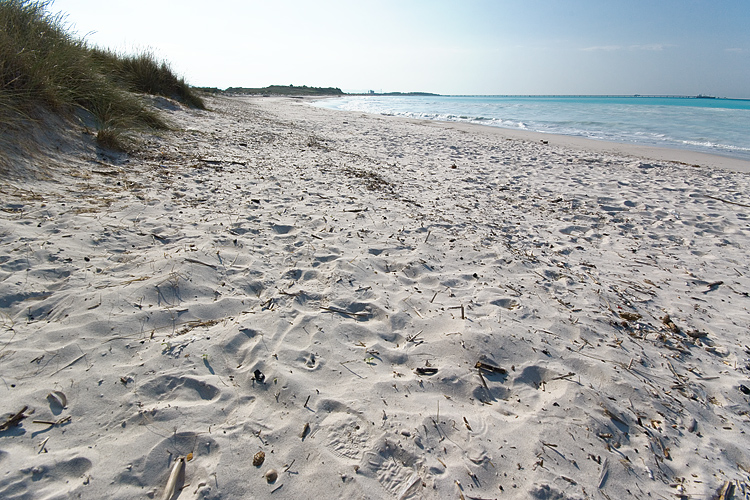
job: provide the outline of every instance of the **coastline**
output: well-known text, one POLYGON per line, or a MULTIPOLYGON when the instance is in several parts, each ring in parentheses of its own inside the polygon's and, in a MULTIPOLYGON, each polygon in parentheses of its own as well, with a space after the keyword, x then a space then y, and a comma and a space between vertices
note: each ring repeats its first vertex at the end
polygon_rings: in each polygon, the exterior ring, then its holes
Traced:
MULTIPOLYGON (((413 118, 384 114, 379 116, 391 116, 397 118, 446 124, 445 126, 470 127, 477 127, 503 131, 499 135, 514 138, 523 138, 526 133, 528 138, 541 141, 548 140, 553 140, 555 144, 583 149, 589 149, 622 154, 660 161, 673 161, 690 165, 701 165, 743 172, 750 172, 750 160, 727 155, 698 151, 688 148, 642 144, 601 139, 594 139, 572 135, 559 134, 526 130, 459 121, 449 121, 413 118)), ((554 97, 552 96, 528 96, 532 97, 554 97)), ((576 96, 556 96, 560 97, 578 97, 576 96)), ((581 96, 585 97, 602 97, 600 96, 581 96)), ((524 97, 522 96, 506 96, 510 97, 524 97)), ((687 99, 697 97, 683 97, 687 99)), ((461 97, 459 96, 445 96, 449 97, 461 97)))
POLYGON ((176 125, 174 132, 145 138, 141 149, 127 158, 85 148, 60 152, 47 180, 10 180, 0 187, 0 353, 3 405, 0 425, 20 416, 0 431, 0 495, 162 498, 173 474, 178 484, 170 498, 305 498, 320 490, 339 498, 548 498, 709 497, 723 489, 750 490, 749 376, 746 338, 750 315, 750 197, 750 177, 702 159, 674 163, 673 151, 645 151, 588 140, 463 124, 407 119, 311 107, 303 98, 211 97, 208 112, 170 107, 162 112, 176 125))
POLYGON ((471 131, 475 127, 485 129, 485 133, 496 133, 499 137, 539 142, 546 141, 552 145, 584 150, 616 154, 649 160, 672 162, 692 166, 700 166, 727 170, 745 173, 750 173, 750 161, 725 156, 692 151, 687 149, 667 148, 623 143, 579 137, 520 130, 508 129, 477 124, 468 124, 453 122, 441 122, 426 120, 419 121, 444 124, 447 128, 455 128, 459 130, 471 131))

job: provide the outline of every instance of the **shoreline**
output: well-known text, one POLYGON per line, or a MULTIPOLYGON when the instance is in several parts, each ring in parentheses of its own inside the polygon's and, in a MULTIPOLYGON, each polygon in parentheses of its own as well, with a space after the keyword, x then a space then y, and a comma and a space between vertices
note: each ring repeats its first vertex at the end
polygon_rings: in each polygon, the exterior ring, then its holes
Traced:
MULTIPOLYGON (((705 153, 684 149, 650 146, 624 143, 580 137, 520 130, 508 129, 478 124, 465 124, 454 122, 434 122, 442 123, 448 126, 454 125, 456 129, 469 131, 474 127, 479 127, 489 132, 494 129, 498 130, 497 134, 505 138, 524 139, 534 142, 546 141, 550 144, 560 146, 582 150, 619 154, 627 156, 658 161, 665 161, 683 164, 689 166, 701 166, 715 168, 744 173, 750 173, 750 161, 721 155, 705 153)), ((418 120, 420 121, 433 122, 430 120, 418 120)))
POLYGON ((740 173, 628 156, 479 129, 316 108, 297 98, 211 97, 208 112, 169 107, 164 112, 176 129, 159 136, 145 136, 141 149, 126 158, 84 148, 60 152, 47 180, 14 180, 0 186, 0 395, 0 497, 171 498, 302 498, 323 490, 338 498, 550 498, 709 497, 722 490, 750 491, 750 370, 745 346, 750 315, 750 177, 740 173))
MULTIPOLYGON (((750 160, 680 148, 663 147, 619 142, 575 136, 509 128, 473 123, 412 118, 376 113, 366 113, 375 116, 388 117, 419 122, 439 124, 445 127, 469 131, 474 127, 492 131, 502 137, 540 141, 548 141, 556 145, 602 152, 608 152, 659 161, 671 161, 691 166, 704 166, 729 170, 737 172, 750 173, 750 160)), ((359 113, 359 111, 354 111, 331 109, 333 111, 359 113)), ((322 97, 309 100, 331 99, 329 97, 322 97)))

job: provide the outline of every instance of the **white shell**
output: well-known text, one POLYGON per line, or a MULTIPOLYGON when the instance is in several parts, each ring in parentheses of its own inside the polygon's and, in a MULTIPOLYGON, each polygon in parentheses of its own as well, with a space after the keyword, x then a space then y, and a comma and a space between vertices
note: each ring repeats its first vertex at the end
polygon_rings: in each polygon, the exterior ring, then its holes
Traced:
POLYGON ((266 481, 269 483, 272 483, 276 481, 278 477, 278 472, 274 469, 269 469, 265 474, 266 481))

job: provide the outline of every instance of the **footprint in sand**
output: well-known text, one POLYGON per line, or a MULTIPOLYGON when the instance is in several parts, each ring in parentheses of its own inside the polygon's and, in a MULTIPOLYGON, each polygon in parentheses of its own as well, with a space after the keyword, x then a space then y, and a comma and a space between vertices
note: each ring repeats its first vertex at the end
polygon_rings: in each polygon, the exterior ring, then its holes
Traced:
POLYGON ((413 453, 405 449, 400 443, 390 440, 384 435, 367 451, 363 455, 360 464, 359 474, 365 477, 376 479, 381 486, 396 498, 412 498, 417 489, 412 487, 417 484, 418 472, 421 462, 413 453))
POLYGON ((356 460, 360 459, 366 448, 370 435, 369 430, 370 424, 363 419, 359 417, 339 411, 328 415, 321 424, 322 434, 326 436, 326 445, 331 452, 342 458, 356 460))
MULTIPOLYGON (((29 492, 27 486, 30 481, 38 485, 44 485, 45 491, 55 491, 60 498, 65 497, 71 498, 80 496, 81 483, 78 479, 82 477, 92 468, 93 464, 87 457, 76 457, 65 460, 56 460, 51 456, 47 458, 43 456, 34 455, 33 462, 16 464, 19 468, 11 474, 7 475, 0 480, 0 498, 32 498, 33 495, 26 496, 29 492)), ((0 460, 6 454, 0 454, 0 460)))
POLYGON ((221 392, 218 388, 202 380, 195 378, 183 376, 161 375, 142 384, 139 389, 139 394, 152 397, 155 400, 168 402, 181 401, 195 403, 209 403, 218 398, 221 392))

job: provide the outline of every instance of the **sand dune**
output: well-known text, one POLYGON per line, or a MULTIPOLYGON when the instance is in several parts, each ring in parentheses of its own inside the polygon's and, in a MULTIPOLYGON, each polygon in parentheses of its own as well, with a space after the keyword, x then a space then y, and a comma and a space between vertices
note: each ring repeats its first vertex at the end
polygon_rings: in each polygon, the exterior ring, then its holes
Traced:
POLYGON ((736 499, 750 496, 748 451, 750 282, 750 177, 696 161, 673 163, 649 153, 552 137, 544 145, 536 136, 472 127, 322 110, 297 99, 217 98, 209 102, 212 112, 164 110, 180 131, 153 138, 131 158, 107 158, 88 150, 67 155, 55 181, 11 181, 3 185, 0 219, 0 359, 3 421, 27 408, 0 433, 0 496, 4 498, 163 498, 176 458, 187 457, 170 498, 522 498, 706 498, 732 487, 736 499), (270 484, 264 474, 272 468, 279 476, 270 484), (252 460, 260 450, 266 455, 259 467, 252 460))

